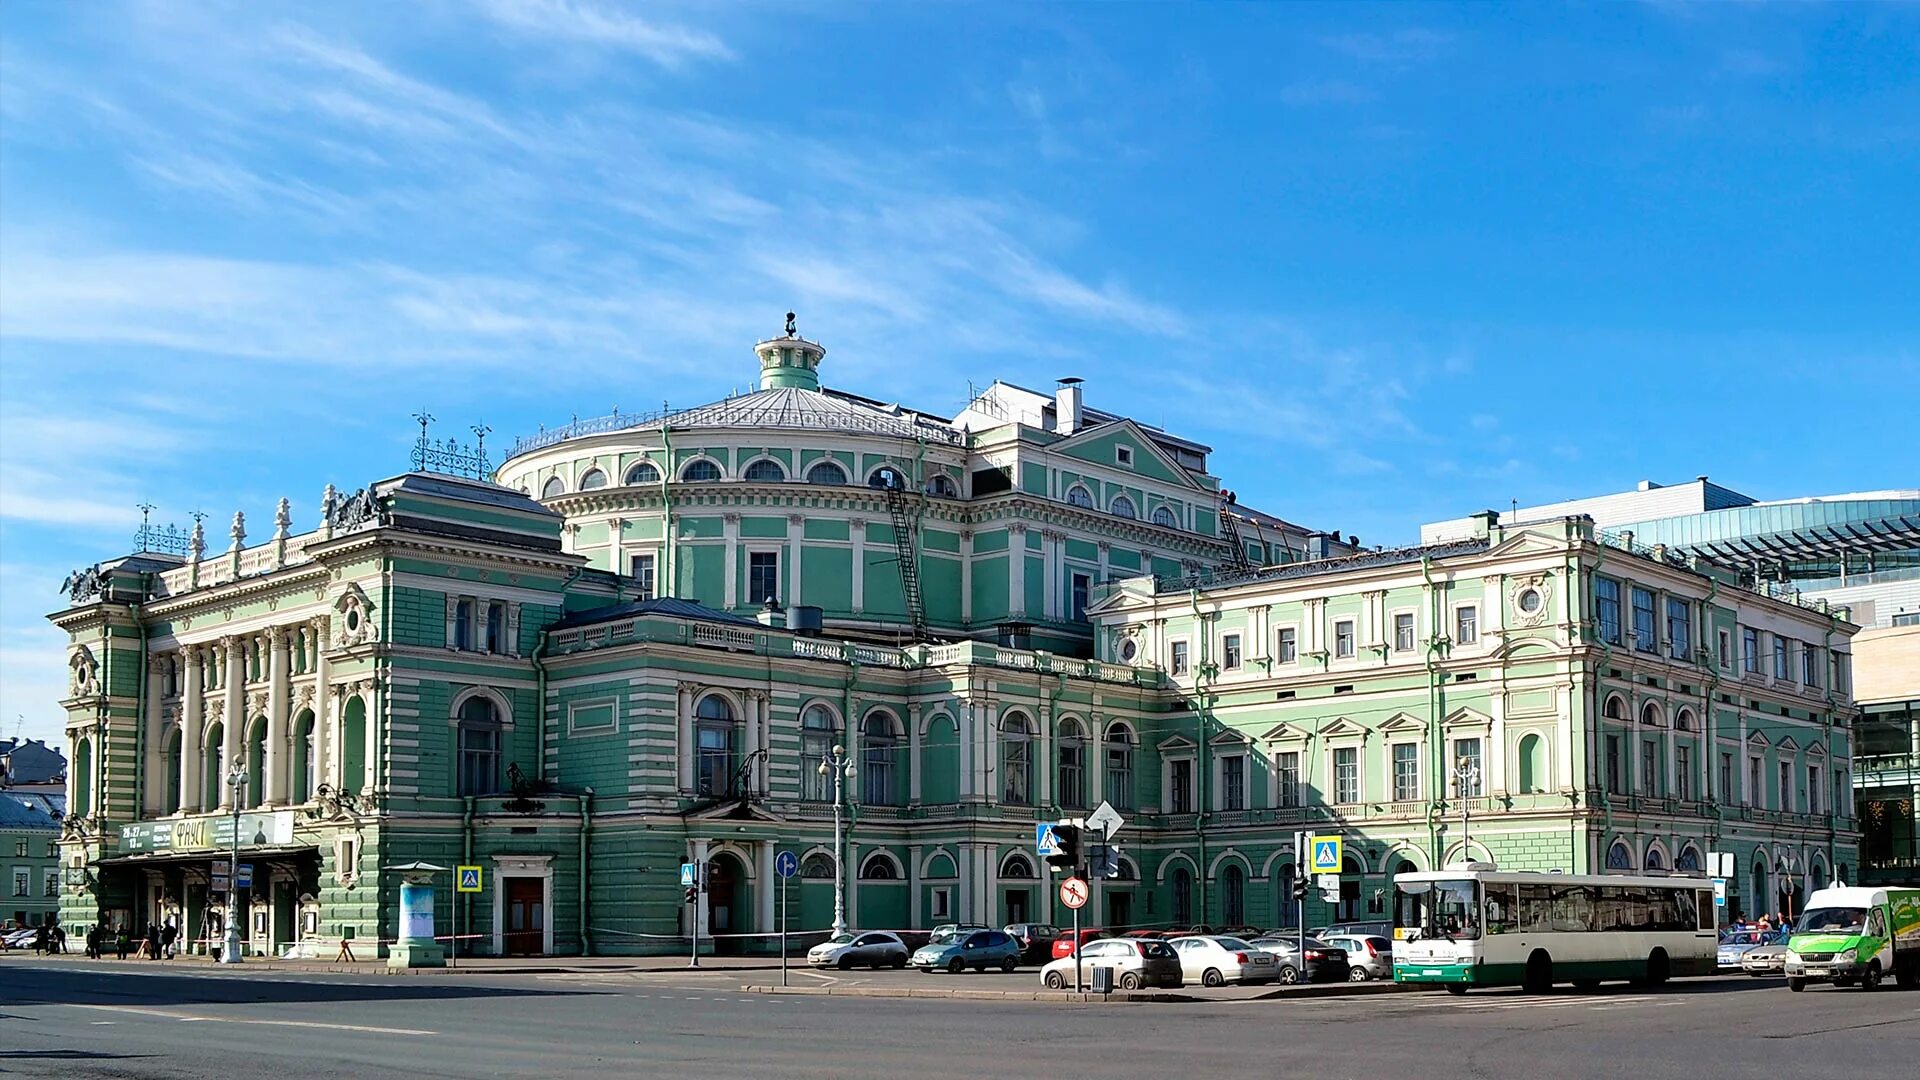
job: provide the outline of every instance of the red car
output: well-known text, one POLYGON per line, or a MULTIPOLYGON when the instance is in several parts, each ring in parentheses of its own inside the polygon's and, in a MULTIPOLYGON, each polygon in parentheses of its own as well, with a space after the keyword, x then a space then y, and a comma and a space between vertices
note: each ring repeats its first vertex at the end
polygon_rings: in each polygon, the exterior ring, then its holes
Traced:
POLYGON ((1108 937, 1108 932, 1103 929, 1088 929, 1084 928, 1079 931, 1077 940, 1073 930, 1065 930, 1052 943, 1051 955, 1054 960, 1071 957, 1077 947, 1091 941, 1108 937))

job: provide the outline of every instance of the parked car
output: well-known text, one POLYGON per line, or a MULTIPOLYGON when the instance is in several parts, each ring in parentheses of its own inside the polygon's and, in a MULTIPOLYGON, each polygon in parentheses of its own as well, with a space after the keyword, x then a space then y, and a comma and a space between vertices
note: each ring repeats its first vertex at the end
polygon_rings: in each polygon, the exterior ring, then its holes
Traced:
POLYGON ((1259 938, 1252 942, 1253 947, 1273 955, 1278 966, 1276 976, 1281 983, 1347 981, 1351 978, 1349 961, 1344 951, 1319 938, 1310 936, 1305 939, 1306 956, 1304 962, 1299 955, 1301 942, 1297 936, 1259 938))
POLYGON ((1392 939, 1394 927, 1390 921, 1375 920, 1335 923, 1311 935, 1327 939, 1337 936, 1366 937, 1373 936, 1392 939))
POLYGON ((1006 972, 1015 972, 1022 958, 1022 946, 1002 930, 980 929, 943 936, 937 933, 933 940, 912 954, 909 965, 927 972, 944 970, 957 975, 970 967, 980 971, 995 966, 1006 972))
POLYGON ((1755 928, 1739 928, 1726 930, 1720 936, 1717 953, 1717 965, 1722 968, 1738 968, 1743 953, 1762 945, 1772 944, 1776 941, 1773 933, 1755 928))
POLYGON ((1031 962, 1044 962, 1053 956, 1053 942, 1063 934, 1061 928, 1050 924, 1016 923, 1004 927, 1004 931, 1022 944, 1025 959, 1031 962))
POLYGON ((1393 979, 1393 944, 1390 937, 1379 935, 1354 935, 1331 932, 1326 939, 1328 944, 1344 952, 1349 966, 1349 981, 1388 980, 1393 979))
POLYGON ((809 965, 823 967, 836 967, 843 970, 858 966, 903 968, 909 956, 909 949, 897 934, 881 931, 855 933, 851 932, 837 935, 809 950, 806 958, 809 965))
POLYGON ((1740 969, 1752 977, 1784 976, 1788 945, 1780 943, 1773 943, 1756 946, 1747 950, 1740 956, 1739 963, 1740 969))
POLYGON ((1239 938, 1216 935, 1191 935, 1172 939, 1168 943, 1180 958, 1184 977, 1196 980, 1206 987, 1220 986, 1230 982, 1247 983, 1267 983, 1278 978, 1278 964, 1273 954, 1264 951, 1239 938))
POLYGON ((1166 940, 1183 935, 1171 931, 1155 929, 1137 929, 1128 931, 1118 936, 1130 939, 1147 940, 1166 940))
POLYGON ((946 935, 951 935, 962 931, 991 929, 984 924, 972 923, 946 923, 936 925, 930 933, 929 940, 946 935))
MULTIPOLYGON (((1079 951, 1081 977, 1090 981, 1093 969, 1103 967, 1115 970, 1115 984, 1124 991, 1151 987, 1179 989, 1185 984, 1181 958, 1167 942, 1150 939, 1113 938, 1085 943, 1079 951)), ((1062 989, 1072 985, 1075 975, 1075 959, 1071 956, 1050 961, 1042 970, 1042 983, 1050 989, 1062 989)))
POLYGON ((21 928, 5 932, 4 940, 5 948, 29 948, 33 945, 39 928, 21 928))
POLYGON ((1077 932, 1078 936, 1076 941, 1076 932, 1069 930, 1058 934, 1049 945, 1050 958, 1056 959, 1072 956, 1076 945, 1109 937, 1108 930, 1093 928, 1084 928, 1077 932))

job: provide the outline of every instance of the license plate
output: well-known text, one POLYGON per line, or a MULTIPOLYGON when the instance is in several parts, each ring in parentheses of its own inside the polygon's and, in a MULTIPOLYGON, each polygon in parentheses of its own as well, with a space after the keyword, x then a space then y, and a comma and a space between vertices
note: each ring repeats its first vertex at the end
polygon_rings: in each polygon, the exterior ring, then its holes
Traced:
POLYGON ((1423 969, 1422 974, 1430 976, 1437 976, 1442 974, 1441 969, 1423 969))

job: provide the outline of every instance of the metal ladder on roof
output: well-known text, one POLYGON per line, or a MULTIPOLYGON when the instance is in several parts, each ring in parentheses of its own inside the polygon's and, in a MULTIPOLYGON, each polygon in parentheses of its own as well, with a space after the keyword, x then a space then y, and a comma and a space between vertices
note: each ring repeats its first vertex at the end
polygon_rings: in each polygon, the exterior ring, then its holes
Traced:
POLYGON ((1232 549, 1227 563, 1233 570, 1249 570, 1253 568, 1252 564, 1246 553, 1245 545, 1239 530, 1236 519, 1231 510, 1237 500, 1232 492, 1227 492, 1220 508, 1220 517, 1224 531, 1232 549))
MULTIPOLYGON (((908 496, 903 484, 896 483, 886 486, 886 500, 890 513, 904 603, 911 623, 913 643, 927 641, 928 625, 918 574, 915 538, 915 522, 908 504, 908 496)), ((895 472, 896 481, 901 474, 895 472)))

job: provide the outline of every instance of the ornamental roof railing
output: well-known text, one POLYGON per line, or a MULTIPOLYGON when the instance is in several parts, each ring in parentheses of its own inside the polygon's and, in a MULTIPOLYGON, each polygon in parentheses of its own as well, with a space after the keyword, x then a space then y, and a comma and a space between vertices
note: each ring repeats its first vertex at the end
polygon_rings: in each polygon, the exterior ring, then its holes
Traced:
POLYGON ((677 409, 667 406, 657 410, 633 413, 616 410, 609 415, 584 419, 576 417, 564 426, 549 429, 543 425, 538 432, 518 438, 509 450, 508 458, 576 438, 613 432, 659 427, 752 427, 832 430, 906 438, 921 438, 950 445, 963 445, 965 433, 905 410, 895 415, 855 404, 811 405, 798 393, 772 398, 760 391, 690 408, 677 409))

